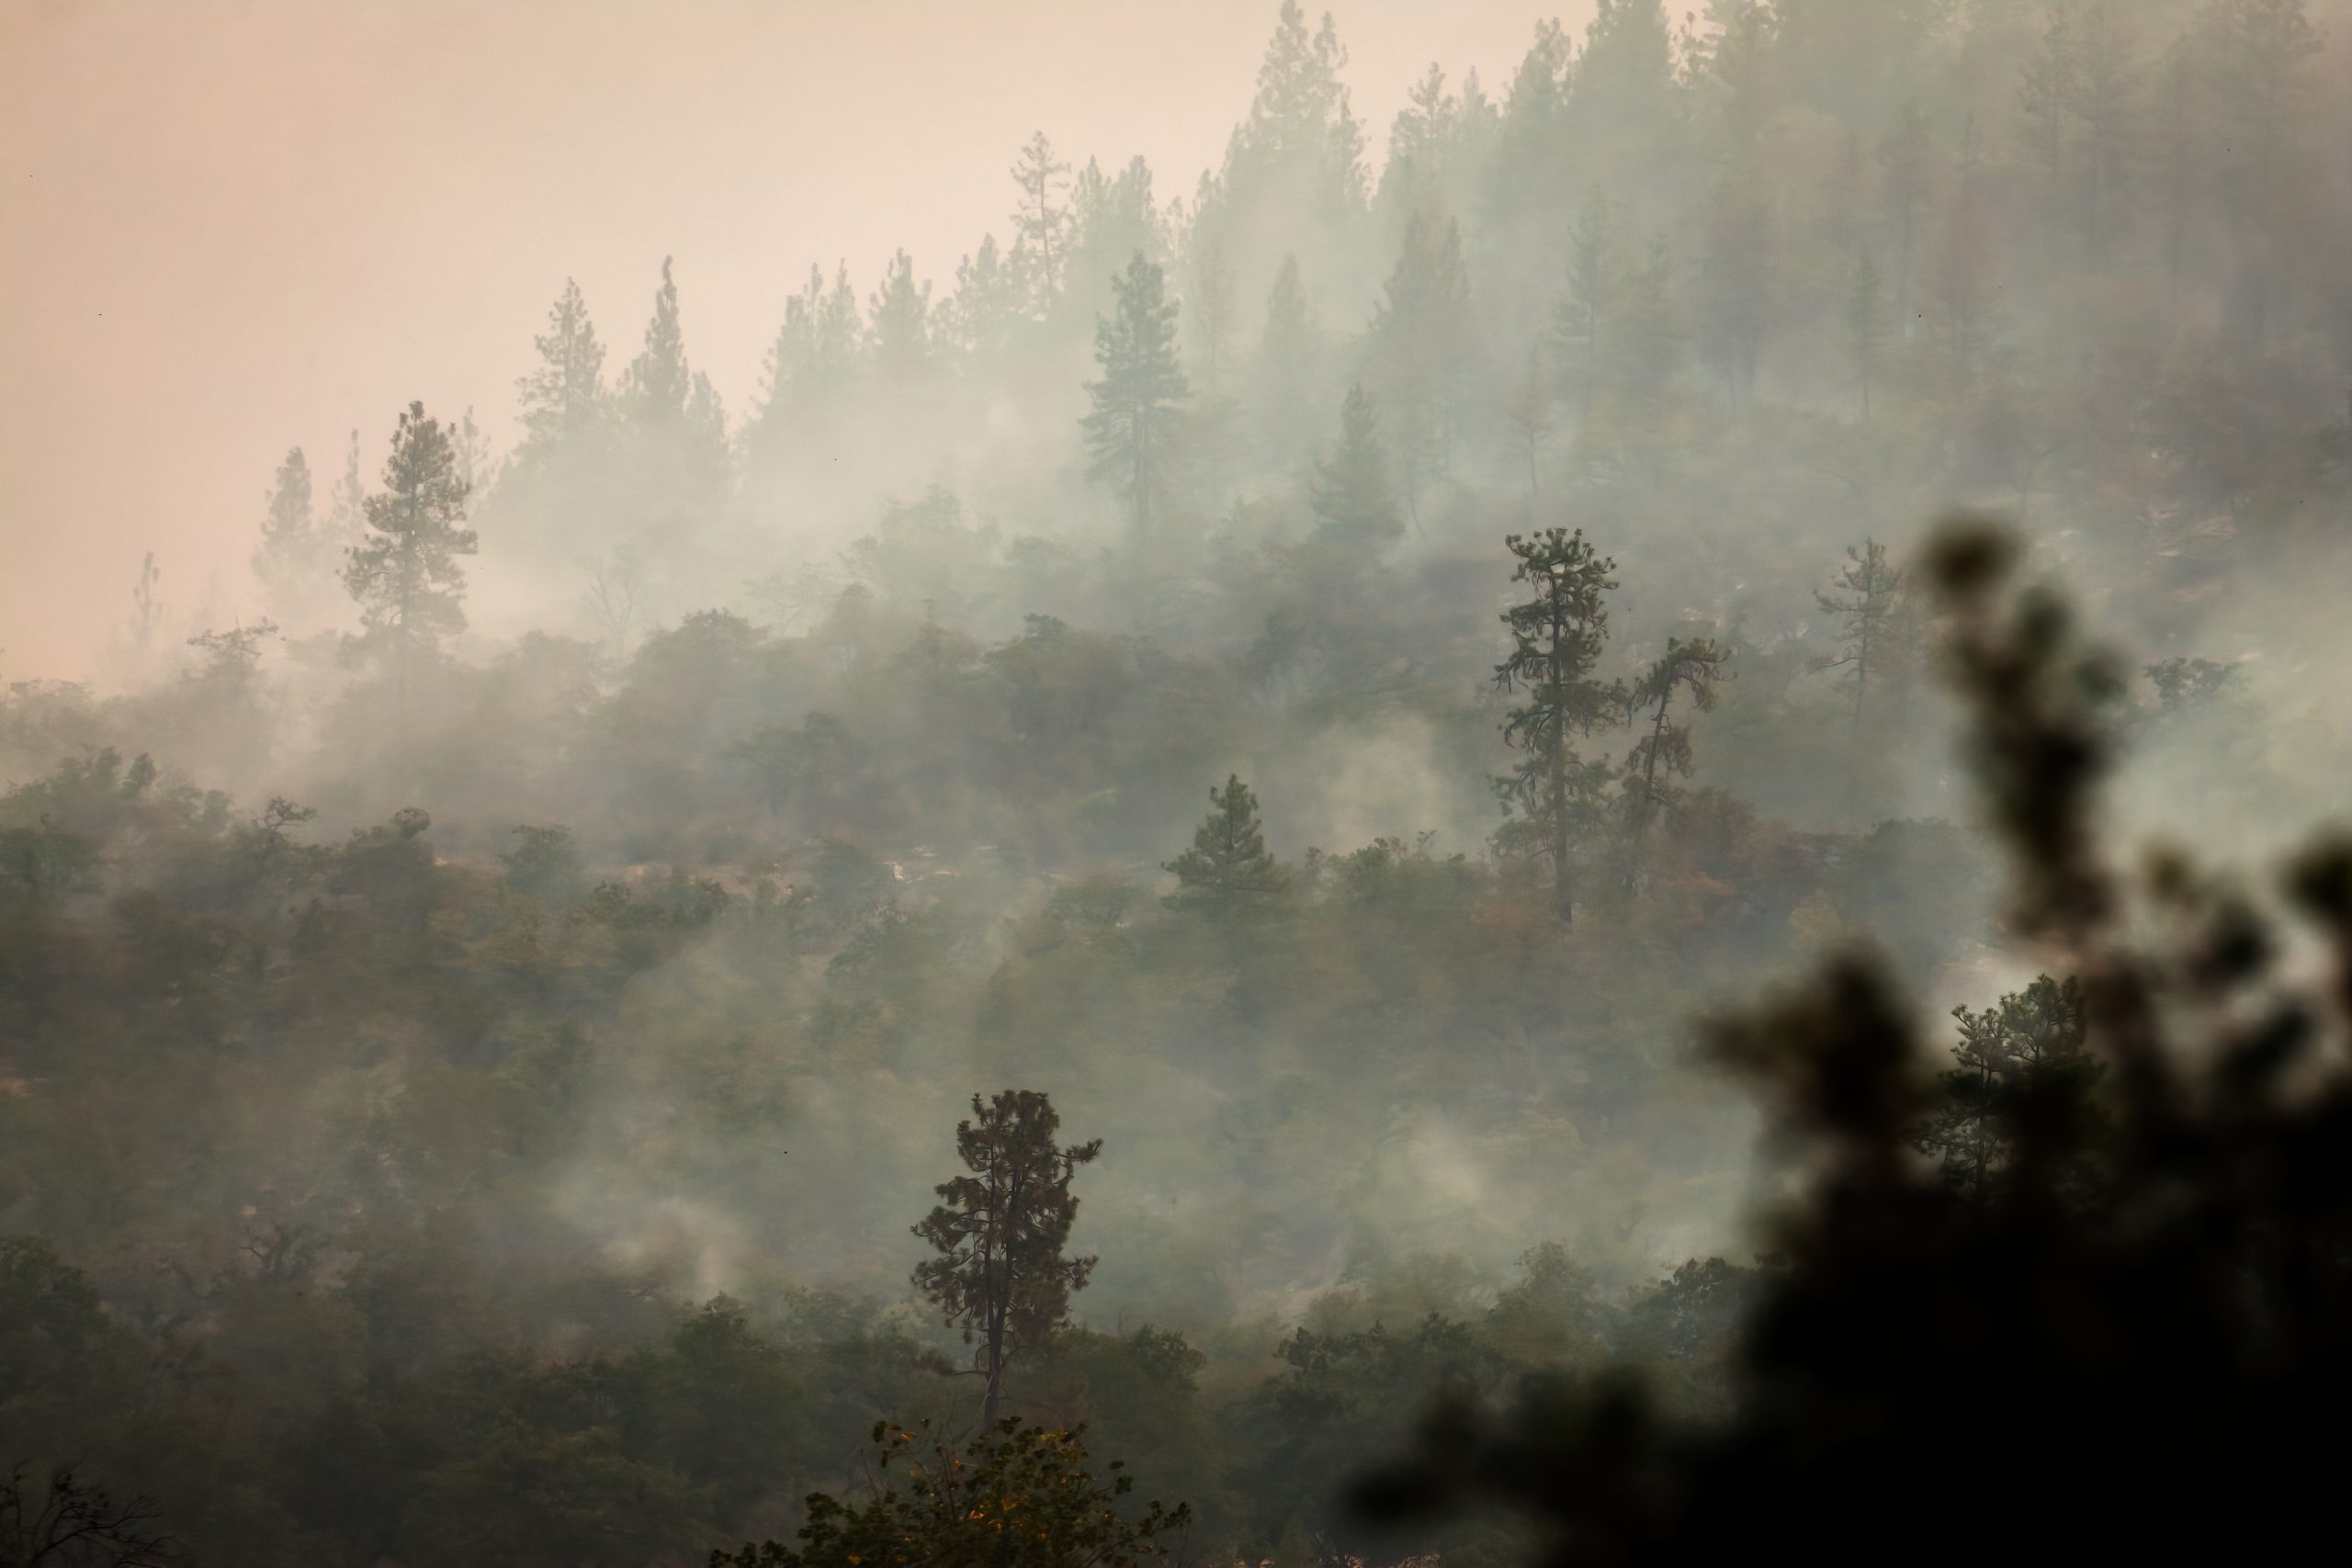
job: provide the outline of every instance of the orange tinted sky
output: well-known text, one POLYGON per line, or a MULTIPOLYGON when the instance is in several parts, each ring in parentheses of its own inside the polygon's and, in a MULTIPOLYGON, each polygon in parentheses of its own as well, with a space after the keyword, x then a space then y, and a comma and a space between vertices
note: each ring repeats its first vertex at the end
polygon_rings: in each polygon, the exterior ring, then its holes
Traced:
MULTIPOLYGON (((663 254, 675 253, 690 351, 740 413, 787 293, 812 260, 845 257, 863 288, 898 244, 942 285, 984 230, 1002 229, 1016 146, 1041 127, 1067 154, 1149 158, 1162 198, 1189 191, 1246 107, 1277 0, 0 0, 0 679, 88 676, 122 620, 141 552, 156 549, 174 611, 221 625, 254 605, 245 558, 275 462, 296 443, 330 470, 345 430, 361 428, 371 474, 396 409, 413 397, 443 412, 474 403, 503 444, 513 382, 562 277, 577 276, 617 364, 633 352, 663 254)), ((1375 153, 1408 83, 1433 60, 1501 85, 1542 15, 1582 13, 1583 0, 1352 0, 1335 8, 1375 153)))

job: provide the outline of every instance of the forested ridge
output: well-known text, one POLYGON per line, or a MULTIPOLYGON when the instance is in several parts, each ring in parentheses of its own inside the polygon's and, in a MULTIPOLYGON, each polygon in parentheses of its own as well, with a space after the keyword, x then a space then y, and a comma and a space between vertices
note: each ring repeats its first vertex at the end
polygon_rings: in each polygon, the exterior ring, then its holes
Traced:
MULTIPOLYGON (((1826 1306, 1871 1244, 1919 1271, 1870 1284, 1906 1312, 1956 1257, 2014 1284, 2013 1222, 2077 1258, 2164 1208, 2165 1161, 2194 1146, 2223 1222, 2312 1243, 2145 1280, 2237 1279, 2321 1313, 2293 1347, 2335 1377, 2348 1278, 2337 1197, 2344 863, 2310 852, 2290 883, 2312 941, 2253 876, 2345 806, 2352 426, 2352 14, 2306 0, 1714 0, 1686 19, 1651 0, 1600 0, 1580 33, 1544 21, 1507 83, 1431 70, 1382 140, 1350 107, 1344 23, 1285 2, 1220 166, 1174 194, 1142 163, 1008 148, 1007 221, 935 283, 902 251, 872 276, 776 257, 780 322, 757 400, 730 411, 688 353, 693 256, 663 264, 641 340, 606 337, 572 283, 516 339, 511 443, 469 407, 331 411, 260 486, 247 615, 200 626, 177 610, 167 519, 131 581, 122 683, 12 682, 0 715, 0 1562, 639 1565, 736 1551, 741 1564, 1379 1561, 1663 1560, 1737 1543, 1729 1520, 1804 1518, 1796 1433, 1883 1431, 1808 1355, 1868 1337, 1826 1306), (1048 1547, 973 1544, 965 1523, 1012 1508, 1048 1547), (2154 1073, 2166 1030, 2236 1066, 2154 1073), (2281 1087, 2310 1036, 2332 1052, 2304 1101, 2281 1087), (2273 1183, 2262 1148, 2316 1152, 2273 1183)), ((2165 1323, 2186 1343, 2284 1355, 2286 1308, 2165 1323)), ((1952 1362, 2014 1395, 2069 1362, 2029 1334, 2034 1360, 1952 1362)), ((2246 1415, 2190 1377, 2187 1404, 2246 1415)))

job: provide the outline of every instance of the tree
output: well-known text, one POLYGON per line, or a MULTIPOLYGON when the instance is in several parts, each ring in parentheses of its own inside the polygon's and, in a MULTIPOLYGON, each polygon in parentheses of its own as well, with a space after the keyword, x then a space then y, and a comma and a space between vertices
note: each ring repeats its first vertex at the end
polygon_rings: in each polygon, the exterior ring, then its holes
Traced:
POLYGON ((164 614, 159 595, 161 573, 153 550, 144 553, 131 595, 134 606, 133 631, 139 649, 143 655, 152 647, 153 637, 164 614))
POLYGON ((1091 457, 1091 477, 1112 481, 1128 499, 1138 532, 1149 526, 1155 495, 1167 490, 1178 406, 1189 390, 1176 353, 1176 305, 1165 299, 1162 269, 1137 254, 1113 285, 1116 306, 1111 319, 1098 319, 1095 355, 1103 374, 1087 386, 1093 410, 1081 422, 1091 457))
POLYGON ((1893 565, 1883 544, 1867 539, 1862 546, 1848 547, 1847 559, 1828 592, 1815 591, 1816 604, 1822 612, 1838 617, 1838 649, 1816 662, 1816 670, 1841 669, 1853 693, 1851 729, 1860 735, 1872 674, 1888 674, 1894 653, 1894 628, 1905 580, 1903 572, 1893 565))
POLYGON ((1313 508, 1321 521, 1319 532, 1361 546, 1382 546, 1401 536, 1404 527, 1389 481, 1386 459, 1379 442, 1377 415, 1373 401, 1361 382, 1352 384, 1342 405, 1340 440, 1329 462, 1317 461, 1311 494, 1313 508))
POLYGON ((1506 610, 1501 618, 1511 635, 1512 649, 1494 670, 1497 687, 1525 699, 1507 716, 1502 730, 1506 744, 1525 751, 1526 759, 1496 783, 1507 809, 1515 807, 1539 829, 1553 869, 1555 911, 1563 924, 1573 920, 1569 851, 1582 783, 1572 740, 1625 707, 1623 687, 1591 678, 1607 635, 1606 592, 1614 589, 1613 560, 1599 557, 1581 532, 1554 527, 1532 536, 1509 535, 1504 543, 1517 562, 1510 581, 1529 584, 1532 597, 1506 610))
POLYGON ((1545 368, 1540 347, 1531 343, 1522 373, 1507 392, 1502 410, 1504 426, 1514 448, 1525 457, 1531 508, 1539 499, 1538 460, 1543 444, 1552 428, 1553 382, 1545 368))
POLYGON ((605 411, 603 368, 605 350, 597 336, 576 281, 567 277, 562 292, 549 310, 548 331, 532 340, 541 364, 517 382, 525 436, 516 457, 535 462, 587 439, 598 428, 605 411))
POLYGON ((933 360, 930 282, 916 284, 911 257, 902 249, 895 253, 869 305, 868 336, 876 366, 885 378, 900 386, 919 378, 930 369, 933 360))
POLYGON ((1652 709, 1649 733, 1637 741, 1628 760, 1628 767, 1641 776, 1636 800, 1637 824, 1646 824, 1662 800, 1657 778, 1661 765, 1669 773, 1688 776, 1694 769, 1688 726, 1669 723, 1670 705, 1678 693, 1687 694, 1693 707, 1702 712, 1713 707, 1716 684, 1724 678, 1729 654, 1707 637, 1683 641, 1669 637, 1666 653, 1632 689, 1630 705, 1652 709))
POLYGON ((1265 322, 1258 350, 1256 419, 1265 436, 1270 456, 1285 466, 1291 465, 1306 434, 1300 412, 1315 394, 1321 345, 1295 255, 1285 255, 1269 292, 1265 322))
POLYGON ((244 695, 261 657, 262 644, 280 631, 277 623, 265 619, 249 626, 236 626, 226 631, 207 631, 187 638, 188 645, 203 651, 204 663, 195 678, 235 698, 244 695))
POLYGON ((2084 1004, 2080 983, 2071 976, 2061 982, 2044 974, 2020 992, 2003 996, 1996 1006, 1977 1012, 1963 1005, 1951 1010, 1962 1038, 1952 1050, 1953 1065, 1939 1076, 1926 1114, 1914 1135, 1915 1147, 1933 1157, 1947 1186, 1978 1202, 1987 1199, 1992 1184, 2015 1158, 2014 1130, 2024 1118, 2062 1110, 2068 1115, 2081 1115, 2101 1066, 2086 1051, 2084 1004))
POLYGON ((1076 1169, 1101 1156, 1101 1140, 1062 1147, 1056 1141, 1060 1121, 1046 1094, 1027 1090, 1003 1090, 986 1103, 975 1093, 971 1118, 957 1124, 957 1145, 967 1172, 935 1188, 943 1202, 912 1230, 940 1254, 917 1265, 912 1282, 976 1348, 977 1369, 984 1378, 983 1425, 996 1427, 1006 1366, 1013 1358, 1046 1342, 1067 1318, 1069 1296, 1086 1284, 1096 1259, 1067 1257, 1064 1251, 1079 1204, 1069 1187, 1076 1169))
POLYGON ((465 629, 462 604, 467 581, 459 558, 478 553, 477 535, 463 525, 469 498, 450 437, 439 422, 427 416, 422 402, 414 402, 400 416, 383 476, 384 491, 368 498, 363 511, 369 536, 349 550, 342 578, 361 610, 365 640, 387 652, 403 692, 414 661, 435 654, 444 639, 465 629))
POLYGON ((1877 149, 1884 201, 1891 214, 1897 236, 1894 307, 1901 338, 1910 340, 1913 331, 1911 294, 1917 238, 1930 174, 1931 134, 1926 113, 1915 101, 1905 105, 1896 126, 1877 149))
POLYGON ((1595 190, 1581 206, 1570 234, 1570 254, 1566 290, 1555 309, 1555 331, 1577 367, 1582 413, 1589 419, 1601 378, 1603 334, 1615 286, 1611 213, 1605 196, 1595 190))
POLYGON ((80 1484, 69 1469, 55 1470, 41 1487, 28 1486, 25 1464, 18 1463, 0 1482, 0 1568, 165 1568, 182 1558, 178 1540, 163 1528, 162 1514, 151 1499, 137 1495, 119 1504, 107 1492, 80 1484))
POLYGON ((321 563, 322 540, 314 513, 311 474, 302 448, 295 447, 288 452, 266 497, 261 540, 252 558, 253 569, 267 589, 273 601, 283 605, 306 589, 321 563))
POLYGON ((1369 328, 1385 402, 1392 412, 1408 512, 1417 518, 1420 479, 1447 470, 1463 389, 1475 359, 1468 282, 1458 223, 1449 219, 1442 228, 1418 212, 1408 222, 1399 254, 1369 328))
POLYGON ((1847 345, 1853 366, 1860 396, 1860 419, 1866 424, 1870 418, 1871 381, 1878 344, 1883 335, 1880 320, 1883 278, 1874 255, 1867 246, 1859 251, 1849 280, 1845 310, 1847 345))
POLYGON ((2086 6, 2056 7, 2051 14, 2038 52, 2024 67, 2019 91, 2029 150, 2041 168, 2052 209, 2079 223, 2086 258, 2094 268, 2104 265, 2117 214, 2124 206, 2123 185, 2137 138, 2133 50, 2129 29, 2107 0, 2091 0, 2086 6))
POLYGON ((864 1502, 846 1504, 824 1493, 809 1495, 797 1551, 773 1540, 711 1554, 710 1568, 1131 1568, 1142 1559, 1169 1553, 1158 1539, 1190 1524, 1189 1505, 1170 1509, 1155 1499, 1133 1520, 1120 1502, 1135 1485, 1122 1461, 1110 1461, 1098 1479, 1082 1441, 1083 1426, 1066 1430, 1032 1427, 1013 1418, 992 1424, 956 1451, 925 1425, 912 1431, 883 1421, 874 1427, 873 1486, 864 1502), (886 1483, 893 1465, 901 1466, 908 1485, 904 1494, 886 1483))
POLYGON ((1057 157, 1046 134, 1040 130, 1023 147, 1011 174, 1021 192, 1021 200, 1012 219, 1017 246, 1031 266, 1029 308, 1041 317, 1059 290, 1070 215, 1068 208, 1055 206, 1056 197, 1068 189, 1070 165, 1057 157))
POLYGON ((2292 929, 2236 877, 2219 882, 2175 850, 2156 852, 2120 875, 2100 824, 2116 660, 2084 642, 2069 607, 2047 592, 2010 587, 2016 546, 1970 525, 1946 530, 1928 554, 1985 817, 2007 848, 2016 887, 2007 934, 2064 959, 2078 976, 2083 1049, 2109 1066, 2095 1099, 2030 1096, 2001 1111, 2003 1167, 1980 1197, 1917 1157, 1925 1066, 1911 1003, 1867 957, 1834 959, 1811 979, 1708 1029, 1709 1053, 1753 1086, 1796 1189, 1769 1216, 1771 1248, 1731 1354, 1724 1413, 1697 1416, 1643 1379, 1554 1380, 1531 1385, 1504 1416, 1467 1390, 1428 1416, 1413 1461, 1364 1487, 1361 1499, 1389 1520, 1490 1501, 1525 1515, 1531 1563, 1691 1564, 1788 1546, 1826 1563, 1881 1562, 1892 1540, 1928 1564, 2290 1558, 2339 1528, 2340 1412, 2352 1390, 2352 842, 2332 834, 2292 859, 2279 878, 2292 929), (1955 1506, 1953 1482, 1990 1464, 1999 1477, 1955 1506))
POLYGON ((673 258, 664 256, 652 316, 649 321, 640 353, 623 372, 618 395, 619 410, 631 425, 644 430, 670 426, 684 417, 693 388, 693 378, 684 345, 677 289, 673 275, 673 258))
POLYGON ((1237 775, 1230 775, 1225 788, 1210 787, 1211 811, 1195 832, 1192 847, 1162 868, 1177 875, 1181 889, 1167 900, 1171 907, 1197 908, 1226 915, 1262 905, 1286 886, 1287 876, 1264 843, 1254 795, 1237 775))

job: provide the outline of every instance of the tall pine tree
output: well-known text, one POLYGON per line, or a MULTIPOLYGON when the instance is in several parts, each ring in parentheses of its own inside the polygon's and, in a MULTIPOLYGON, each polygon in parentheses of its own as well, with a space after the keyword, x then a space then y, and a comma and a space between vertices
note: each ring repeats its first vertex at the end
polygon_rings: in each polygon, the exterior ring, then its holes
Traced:
POLYGON ((1165 298, 1162 269, 1137 254, 1114 283, 1114 315, 1098 321, 1095 355, 1102 375, 1087 385, 1093 410, 1081 421, 1091 460, 1091 477, 1110 481, 1126 499, 1137 531, 1148 530, 1169 489, 1181 404, 1189 390, 1175 348, 1177 305, 1165 298))
POLYGON ((403 694, 413 669, 467 626, 462 605, 467 580, 459 558, 477 553, 477 535, 463 525, 469 498, 450 434, 417 402, 401 414, 383 476, 384 490, 364 502, 368 537, 349 552, 343 575, 347 590, 361 608, 365 642, 382 651, 403 694))

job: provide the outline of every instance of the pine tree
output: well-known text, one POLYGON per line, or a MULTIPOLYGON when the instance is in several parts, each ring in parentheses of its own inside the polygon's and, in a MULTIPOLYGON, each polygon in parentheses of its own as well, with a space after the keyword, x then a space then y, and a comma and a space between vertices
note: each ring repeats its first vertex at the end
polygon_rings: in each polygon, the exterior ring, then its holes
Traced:
POLYGON ((985 1381, 983 1427, 996 1426, 1006 1366, 1020 1353, 1044 1346, 1066 1321, 1070 1295, 1086 1284, 1096 1259, 1064 1255, 1079 1201, 1069 1190, 1076 1168, 1100 1156, 1102 1140, 1064 1147, 1057 1145, 1059 1119, 1046 1093, 1005 1089, 986 1103, 974 1095, 971 1118, 957 1125, 957 1149, 967 1172, 935 1188, 942 1201, 913 1231, 940 1254, 917 1265, 912 1282, 977 1348, 975 1359, 985 1381))
POLYGON ((1423 477, 1446 472, 1463 386, 1475 361, 1468 284, 1458 224, 1449 219, 1442 228, 1419 213, 1408 221, 1400 253, 1370 327, 1399 455, 1408 509, 1418 520, 1418 497, 1423 477))
POLYGON ((298 446, 288 453, 266 496, 261 540, 252 558, 253 570, 267 589, 273 604, 282 606, 303 594, 322 562, 322 538, 314 513, 311 474, 303 450, 298 446))
POLYGON ((1545 367, 1539 346, 1531 343, 1522 373, 1507 392, 1501 412, 1505 432, 1516 451, 1524 457, 1531 508, 1540 498, 1538 461, 1543 443, 1552 429, 1553 379, 1545 367))
MULTIPOLYGON (((1665 800, 1657 782, 1661 766, 1668 774, 1690 775, 1695 767, 1688 725, 1670 722, 1671 705, 1678 693, 1687 694, 1692 707, 1704 712, 1714 706, 1716 684, 1725 678, 1729 654, 1707 637, 1684 641, 1669 637, 1665 655, 1642 677, 1629 694, 1629 706, 1650 709, 1650 729, 1636 743, 1627 760, 1628 772, 1640 779, 1634 796, 1635 853, 1643 832, 1665 800)), ((1637 876, 1638 863, 1626 875, 1629 887, 1637 876)))
POLYGON ((843 263, 829 287, 820 268, 811 264, 805 286, 786 301, 784 321, 763 365, 759 400, 744 439, 754 462, 775 462, 794 446, 797 436, 803 445, 820 445, 813 432, 837 411, 854 375, 863 332, 855 293, 843 263))
POLYGON ((1896 127, 1878 149, 1884 200, 1897 237, 1894 302, 1899 334, 1906 342, 1913 336, 1912 290, 1917 234, 1925 210, 1930 170, 1931 138, 1928 119, 1915 101, 1905 105, 1896 127))
POLYGON ((1508 714, 1502 729, 1506 744, 1526 752, 1524 760, 1496 784, 1507 808, 1516 807, 1537 830, 1553 868, 1555 912, 1564 924, 1573 919, 1569 848, 1580 816, 1590 808, 1591 781, 1571 741, 1626 707, 1622 685, 1600 682, 1591 674, 1606 640, 1606 592, 1614 589, 1613 561, 1598 556, 1580 532, 1553 527, 1532 536, 1510 535, 1504 544, 1517 561, 1510 581, 1528 584, 1532 595, 1502 614, 1513 645, 1493 676, 1498 688, 1524 699, 1508 714))
POLYGON ((1166 900, 1171 908, 1198 909, 1222 917, 1261 908, 1287 886, 1287 875, 1264 843, 1254 795, 1235 774, 1223 788, 1210 787, 1211 811, 1195 832, 1192 847, 1162 868, 1177 875, 1181 889, 1166 900))
POLYGON ((932 366, 931 284, 916 284, 911 259, 904 250, 899 250, 886 267, 882 281, 870 301, 868 336, 876 367, 886 379, 902 385, 919 379, 932 366))
POLYGON ((567 277, 563 291, 549 310, 548 332, 533 338, 541 363, 537 370, 517 381, 525 436, 516 457, 532 463, 589 439, 599 427, 606 409, 603 379, 604 352, 576 282, 567 277))
POLYGON ((1321 521, 1318 533, 1362 547, 1378 547, 1402 536, 1403 524, 1390 483, 1388 465, 1379 441, 1377 414, 1373 400, 1360 381, 1351 385, 1341 408, 1340 439, 1329 462, 1317 462, 1317 480, 1311 491, 1312 507, 1321 521))
POLYGON ((134 610, 132 625, 136 646, 142 656, 151 649, 155 631, 161 621, 163 609, 159 596, 161 573, 153 550, 146 551, 132 592, 134 610))
POLYGON ((365 490, 360 468, 360 434, 356 428, 349 433, 343 472, 332 492, 326 528, 326 545, 339 555, 361 542, 366 533, 365 490))
POLYGON ((1570 255, 1566 291, 1555 310, 1555 330, 1577 368, 1582 414, 1589 420, 1602 377, 1604 338, 1616 283, 1611 211, 1605 196, 1596 190, 1582 205, 1570 235, 1570 255))
POLYGON ((1028 261, 1029 308, 1039 318, 1046 314, 1061 287, 1070 215, 1067 205, 1057 207, 1056 198, 1068 190, 1070 166, 1057 157, 1046 134, 1040 130, 1023 145, 1011 174, 1021 192, 1020 204, 1012 217, 1017 248, 1028 261))
POLYGON ((1875 256, 1867 246, 1857 254, 1849 281, 1845 309, 1846 338, 1859 390, 1860 421, 1869 422, 1872 376, 1883 332, 1880 319, 1883 279, 1875 256))
POLYGON ((1838 618, 1839 650, 1817 662, 1816 669, 1842 669, 1854 694, 1850 726, 1857 735, 1861 730, 1871 678, 1885 674, 1894 659, 1894 628, 1905 578, 1892 563, 1884 545, 1869 539, 1861 547, 1849 547, 1846 562, 1830 591, 1815 593, 1821 611, 1838 618))
POLYGON ((1162 269, 1136 254, 1123 276, 1114 280, 1114 314, 1097 321, 1096 357, 1103 374, 1087 385, 1093 410, 1082 422, 1094 479, 1110 480, 1128 500, 1138 532, 1150 526, 1155 500, 1167 490, 1179 406, 1188 389, 1176 350, 1176 305, 1164 298, 1162 269))
POLYGON ((368 538, 350 550, 343 574, 347 590, 361 608, 365 640, 386 652, 403 692, 413 664, 436 653, 442 642, 466 626, 462 603, 466 583, 460 558, 477 553, 477 535, 463 525, 469 498, 449 432, 426 415, 423 404, 414 401, 400 417, 383 475, 384 491, 365 501, 368 538))
POLYGON ((664 256, 652 317, 646 329, 643 348, 623 373, 619 393, 620 410, 632 425, 640 431, 669 426, 683 417, 692 390, 692 375, 684 350, 672 258, 664 256))
POLYGON ((1269 294, 1265 322, 1258 348, 1256 418, 1272 457, 1288 467, 1305 438, 1300 414, 1315 392, 1321 345, 1295 255, 1285 255, 1269 294))

